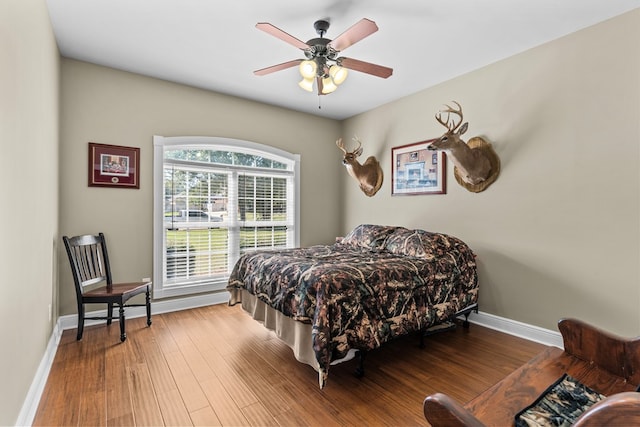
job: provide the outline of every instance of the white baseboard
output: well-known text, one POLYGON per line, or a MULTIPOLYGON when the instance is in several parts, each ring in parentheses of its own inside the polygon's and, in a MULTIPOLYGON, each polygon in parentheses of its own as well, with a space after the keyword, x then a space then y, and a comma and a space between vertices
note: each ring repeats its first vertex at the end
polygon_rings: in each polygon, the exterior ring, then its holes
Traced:
MULTIPOLYGON (((229 300, 229 293, 226 291, 216 293, 199 295, 173 299, 152 301, 152 315, 189 309, 216 304, 225 303, 229 300)), ((73 329, 77 328, 78 324, 77 314, 61 316, 58 320, 58 324, 61 330, 73 329)), ((126 309, 126 318, 134 318, 146 316, 146 307, 130 307, 126 309)), ((107 315, 107 309, 85 314, 89 317, 103 317, 107 315)), ((89 326, 104 323, 104 320, 86 320, 84 326, 89 326)), ((119 321, 115 316, 114 321, 119 321)))
POLYGON ((563 342, 562 337, 559 331, 554 331, 546 329, 486 313, 479 311, 478 313, 472 312, 469 318, 469 322, 515 336, 546 345, 563 348, 563 342))
POLYGON ((62 333, 57 323, 53 330, 43 357, 40 363, 35 375, 15 424, 17 426, 30 426, 34 418, 43 392, 45 387, 62 333))
MULTIPOLYGON (((35 416, 58 346, 63 330, 77 328, 77 315, 66 315, 58 318, 44 355, 37 371, 15 425, 31 425, 35 416)), ((470 314, 469 322, 505 333, 543 344, 563 348, 561 333, 481 312, 470 314)), ((183 310, 217 304, 226 303, 229 298, 228 292, 215 293, 168 300, 152 301, 152 315, 183 310)), ((129 307, 127 311, 127 318, 133 318, 146 316, 145 307, 129 307)), ((106 316, 106 309, 86 314, 90 316, 106 316)), ((85 322, 85 327, 105 321, 96 320, 85 322)))

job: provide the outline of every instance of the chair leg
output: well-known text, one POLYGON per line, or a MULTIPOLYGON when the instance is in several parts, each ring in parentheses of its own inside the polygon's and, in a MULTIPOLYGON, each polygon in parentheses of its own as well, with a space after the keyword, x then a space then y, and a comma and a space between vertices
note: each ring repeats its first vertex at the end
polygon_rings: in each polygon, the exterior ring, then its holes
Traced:
POLYGON ((81 340, 83 335, 84 321, 84 317, 85 315, 84 310, 84 306, 85 305, 81 304, 78 307, 78 319, 77 336, 77 340, 81 340))
POLYGON ((146 307, 147 321, 147 325, 150 326, 151 326, 152 322, 151 317, 151 312, 150 297, 150 293, 148 288, 147 287, 146 296, 146 307))
POLYGON ((121 303, 119 306, 119 317, 120 327, 121 336, 120 338, 122 343, 126 340, 125 325, 124 307, 121 303))
POLYGON ((112 321, 113 305, 113 303, 108 303, 107 316, 107 325, 111 325, 112 321))

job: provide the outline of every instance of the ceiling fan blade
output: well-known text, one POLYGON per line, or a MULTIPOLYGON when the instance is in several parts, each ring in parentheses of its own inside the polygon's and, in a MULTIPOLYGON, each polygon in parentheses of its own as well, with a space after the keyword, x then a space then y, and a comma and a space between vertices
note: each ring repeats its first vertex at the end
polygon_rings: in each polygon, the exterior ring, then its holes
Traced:
POLYGON ((378 28, 375 22, 365 18, 364 18, 352 26, 330 42, 327 44, 337 51, 341 51, 361 40, 370 35, 378 30, 378 28))
POLYGON ((254 74, 260 76, 272 73, 278 71, 293 67, 298 65, 304 60, 300 59, 294 60, 275 65, 254 71, 254 74))
POLYGON ((387 78, 391 76, 393 72, 392 68, 387 67, 359 60, 350 58, 342 57, 338 63, 348 69, 365 73, 373 75, 379 77, 383 78, 387 78))
POLYGON ((286 42, 300 49, 304 50, 309 48, 308 44, 302 41, 269 23, 265 23, 261 22, 256 24, 256 28, 257 28, 286 42))

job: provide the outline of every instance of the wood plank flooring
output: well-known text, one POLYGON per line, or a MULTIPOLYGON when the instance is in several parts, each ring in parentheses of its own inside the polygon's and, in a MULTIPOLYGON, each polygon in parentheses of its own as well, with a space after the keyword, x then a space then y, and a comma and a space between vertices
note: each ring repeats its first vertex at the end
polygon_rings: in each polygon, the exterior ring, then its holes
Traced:
POLYGON ((127 320, 127 340, 120 344, 118 325, 85 327, 83 341, 75 341, 75 330, 67 330, 63 334, 33 425, 63 426, 102 426, 106 425, 147 426, 330 426, 363 425, 428 425, 422 414, 422 403, 427 394, 443 391, 464 404, 547 347, 472 324, 468 330, 461 327, 425 338, 425 348, 419 348, 417 336, 401 338, 369 353, 365 365, 365 377, 358 379, 353 375, 356 359, 330 368, 327 385, 319 390, 317 374, 312 368, 295 360, 291 349, 237 306, 216 305, 153 316, 153 325, 147 329, 144 318, 127 320))

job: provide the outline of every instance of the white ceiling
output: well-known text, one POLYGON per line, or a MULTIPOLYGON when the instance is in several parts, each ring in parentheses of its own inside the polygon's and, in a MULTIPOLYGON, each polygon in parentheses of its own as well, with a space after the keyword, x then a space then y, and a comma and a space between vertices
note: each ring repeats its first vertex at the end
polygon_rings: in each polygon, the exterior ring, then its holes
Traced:
POLYGON ((60 51, 63 56, 335 119, 343 119, 371 109, 638 7, 640 0, 394 0, 334 0, 328 1, 282 0, 46 0, 60 51), (263 76, 254 76, 253 70, 304 57, 299 49, 255 28, 256 22, 268 22, 304 41, 317 37, 312 23, 322 18, 330 18, 331 27, 325 37, 333 39, 363 17, 377 22, 379 31, 343 51, 345 56, 394 68, 393 76, 383 79, 352 71, 335 93, 321 97, 298 88, 299 75, 296 67, 263 76))

